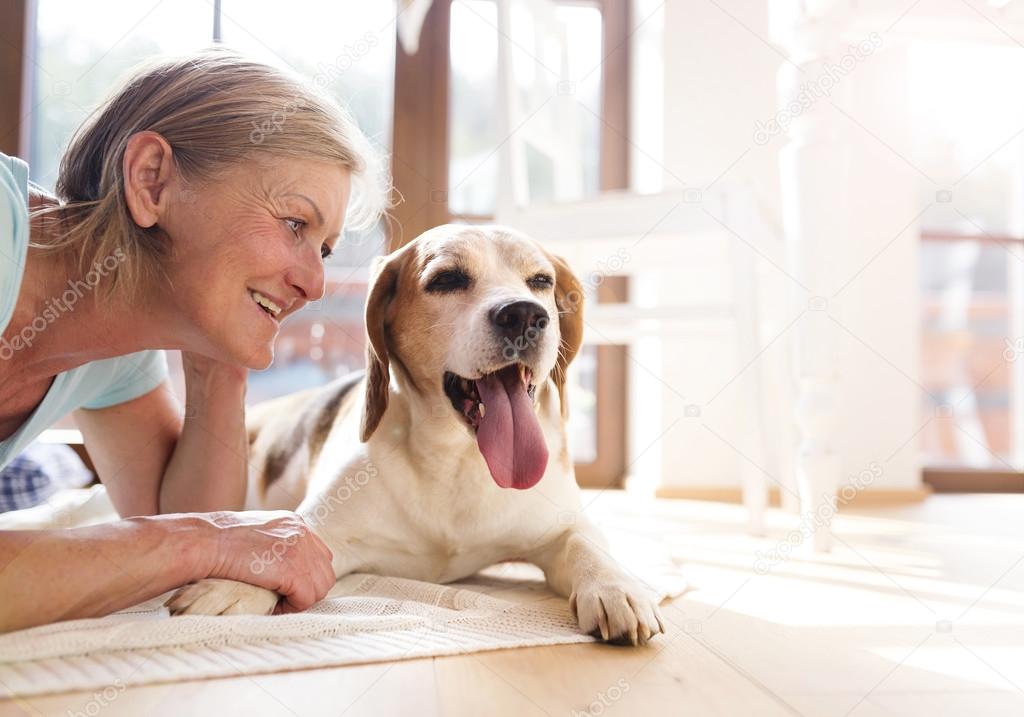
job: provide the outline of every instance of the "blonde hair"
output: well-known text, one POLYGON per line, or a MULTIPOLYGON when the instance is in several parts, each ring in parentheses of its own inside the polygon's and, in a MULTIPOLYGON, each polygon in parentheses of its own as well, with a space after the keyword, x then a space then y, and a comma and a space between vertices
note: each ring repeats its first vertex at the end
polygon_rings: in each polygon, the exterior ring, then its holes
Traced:
POLYGON ((371 227, 382 213, 387 192, 379 155, 347 113, 311 85, 284 72, 227 51, 211 50, 181 58, 164 60, 139 69, 78 129, 61 161, 55 191, 61 204, 34 212, 52 232, 34 246, 68 252, 81 269, 108 256, 124 256, 107 286, 134 292, 143 280, 162 274, 161 262, 169 250, 166 235, 157 227, 143 228, 134 223, 124 197, 123 159, 129 138, 140 131, 156 131, 171 145, 175 166, 185 182, 209 181, 223 171, 249 161, 290 158, 335 162, 350 171, 353 181, 345 227, 352 229, 371 227))

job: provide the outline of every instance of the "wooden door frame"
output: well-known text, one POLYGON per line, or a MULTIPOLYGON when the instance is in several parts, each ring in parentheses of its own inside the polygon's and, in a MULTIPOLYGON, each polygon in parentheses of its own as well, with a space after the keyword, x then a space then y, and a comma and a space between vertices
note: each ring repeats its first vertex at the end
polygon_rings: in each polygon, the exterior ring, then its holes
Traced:
POLYGON ((29 149, 29 124, 27 117, 31 107, 31 74, 29 70, 34 44, 33 32, 35 4, 34 0, 8 0, 0 4, 0 67, 4 68, 4 82, 0 84, 0 152, 12 156, 17 156, 27 160, 29 149))
POLYGON ((421 30, 418 52, 414 55, 407 54, 400 41, 396 41, 391 167, 394 206, 390 213, 388 248, 393 251, 428 229, 451 220, 448 203, 450 64, 450 26, 451 0, 433 0, 421 30))

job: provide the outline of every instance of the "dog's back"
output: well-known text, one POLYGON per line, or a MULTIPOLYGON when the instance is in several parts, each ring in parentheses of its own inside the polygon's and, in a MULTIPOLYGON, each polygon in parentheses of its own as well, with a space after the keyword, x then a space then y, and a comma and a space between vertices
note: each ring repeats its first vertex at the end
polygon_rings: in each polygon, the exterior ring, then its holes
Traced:
POLYGON ((246 505, 247 509, 295 509, 306 494, 306 482, 325 440, 338 417, 361 392, 353 390, 362 383, 365 371, 358 371, 339 378, 324 386, 305 390, 258 404, 247 410, 246 423, 249 446, 249 482, 246 505))

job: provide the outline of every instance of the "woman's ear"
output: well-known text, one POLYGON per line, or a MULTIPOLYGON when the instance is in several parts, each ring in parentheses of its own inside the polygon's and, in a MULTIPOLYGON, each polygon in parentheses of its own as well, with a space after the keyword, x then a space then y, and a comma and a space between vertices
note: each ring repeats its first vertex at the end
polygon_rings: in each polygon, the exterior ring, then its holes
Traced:
POLYGON ((582 286, 563 258, 549 254, 549 258, 555 267, 555 301, 559 317, 560 344, 555 367, 552 372, 552 378, 559 392, 561 412, 564 418, 568 418, 568 399, 566 385, 568 367, 577 354, 582 343, 583 331, 583 309, 584 295, 582 286))
POLYGON ((134 222, 142 228, 148 228, 157 224, 167 202, 165 189, 174 172, 174 162, 171 148, 166 139, 156 132, 146 131, 134 134, 130 137, 126 146, 123 161, 124 190, 126 203, 134 222))
POLYGON ((371 270, 370 288, 365 310, 365 321, 368 341, 365 398, 360 430, 362 442, 369 440, 379 423, 388 405, 390 377, 390 357, 387 338, 387 310, 397 293, 400 273, 408 252, 400 250, 388 256, 377 258, 371 270))

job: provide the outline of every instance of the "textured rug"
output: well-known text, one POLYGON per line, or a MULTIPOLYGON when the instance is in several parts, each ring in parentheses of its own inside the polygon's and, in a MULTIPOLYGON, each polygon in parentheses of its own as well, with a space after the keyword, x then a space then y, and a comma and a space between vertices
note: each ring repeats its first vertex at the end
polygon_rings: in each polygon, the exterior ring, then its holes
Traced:
MULTIPOLYGON (((461 583, 442 586, 405 579, 358 574, 342 577, 326 599, 304 613, 277 616, 169 617, 162 597, 103 618, 67 621, 0 635, 0 688, 10 697, 79 690, 395 660, 519 647, 590 642, 594 639, 580 633, 566 601, 552 594, 544 585, 542 573, 532 565, 499 564, 461 583)), ((103 488, 63 492, 38 508, 0 516, 0 529, 85 526, 114 518, 103 488)), ((615 531, 606 527, 611 543, 632 545, 630 552, 644 557, 643 581, 663 598, 680 594, 686 586, 681 576, 668 564, 651 564, 658 540, 638 547, 635 533, 617 541, 615 531)))

